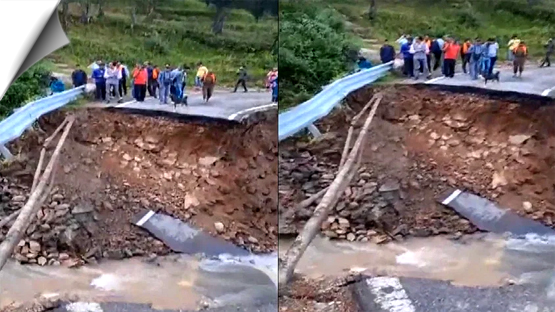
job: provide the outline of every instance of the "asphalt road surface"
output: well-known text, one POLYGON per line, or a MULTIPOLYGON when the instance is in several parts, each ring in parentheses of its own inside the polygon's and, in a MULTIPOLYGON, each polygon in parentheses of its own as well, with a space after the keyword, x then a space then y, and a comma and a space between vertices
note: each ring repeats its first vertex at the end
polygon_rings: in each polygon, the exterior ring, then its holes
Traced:
MULTIPOLYGON (((151 308, 149 305, 111 302, 104 303, 90 302, 74 302, 65 304, 51 311, 56 312, 194 312, 195 310, 188 311, 186 310, 159 310, 151 308)), ((201 310, 205 312, 273 312, 278 311, 276 304, 265 304, 267 305, 255 306, 229 306, 221 308, 209 309, 201 310)))
MULTIPOLYGON (((494 71, 500 71, 500 82, 488 82, 486 85, 483 79, 471 80, 469 76, 461 72, 460 67, 453 78, 437 77, 426 81, 425 84, 437 84, 457 86, 468 86, 503 91, 510 91, 547 96, 555 96, 555 67, 538 68, 534 63, 528 62, 525 67, 522 77, 518 78, 513 77, 512 67, 508 66, 498 67, 494 71)), ((424 82, 422 78, 419 82, 424 82)))
POLYGON ((246 93, 242 92, 233 93, 225 90, 216 90, 214 94, 208 103, 203 103, 201 92, 188 92, 188 106, 179 105, 175 108, 173 104, 166 105, 160 104, 159 100, 151 97, 146 98, 144 102, 140 103, 134 100, 130 100, 124 103, 118 104, 114 103, 111 107, 138 110, 160 111, 168 113, 176 113, 185 115, 238 121, 250 114, 271 109, 277 109, 277 104, 271 104, 271 93, 263 91, 250 91, 246 93))
POLYGON ((538 286, 471 287, 454 286, 448 282, 413 278, 375 277, 367 277, 353 286, 353 291, 362 311, 375 312, 550 312, 555 311, 555 300, 548 297, 546 287, 538 286))

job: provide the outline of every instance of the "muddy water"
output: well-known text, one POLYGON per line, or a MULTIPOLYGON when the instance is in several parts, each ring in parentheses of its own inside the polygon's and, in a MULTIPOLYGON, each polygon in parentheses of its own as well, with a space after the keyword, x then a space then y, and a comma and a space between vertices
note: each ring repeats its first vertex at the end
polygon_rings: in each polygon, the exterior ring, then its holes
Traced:
MULTIPOLYGON (((465 237, 459 240, 453 240, 443 237, 437 237, 422 239, 412 239, 402 242, 379 245, 368 243, 333 241, 318 237, 308 249, 298 265, 298 272, 316 278, 323 276, 340 276, 350 272, 435 279, 452 281, 453 284, 472 286, 491 286, 502 285, 508 282, 542 284, 546 286, 550 284, 555 265, 555 239, 544 239, 532 236, 518 239, 514 238, 509 239, 489 234, 485 235, 465 237)), ((280 244, 280 253, 284 253, 293 241, 282 240, 280 244)))
POLYGON ((201 260, 186 256, 174 256, 151 261, 136 258, 119 261, 104 262, 98 265, 72 269, 52 267, 24 266, 11 262, 0 272, 0 307, 15 302, 22 302, 30 300, 38 295, 53 294, 70 294, 77 297, 81 300, 110 301, 152 304, 155 309, 196 309, 201 300, 214 306, 261 301, 267 302, 276 297, 277 289, 275 285, 277 278, 277 255, 265 255, 236 258, 222 256, 212 260, 201 260))

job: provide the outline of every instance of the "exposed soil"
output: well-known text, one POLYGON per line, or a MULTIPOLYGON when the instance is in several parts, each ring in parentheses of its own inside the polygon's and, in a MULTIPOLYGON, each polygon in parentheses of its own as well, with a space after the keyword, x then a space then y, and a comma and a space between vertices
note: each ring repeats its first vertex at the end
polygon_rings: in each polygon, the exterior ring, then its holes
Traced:
MULTIPOLYGON (((359 172, 323 226, 324 235, 334 238, 363 241, 371 240, 379 243, 406 236, 427 236, 439 234, 461 235, 478 231, 473 225, 436 201, 441 194, 453 188, 459 188, 495 201, 504 207, 553 227, 555 215, 555 107, 541 106, 531 100, 524 104, 511 100, 494 99, 486 96, 439 91, 417 86, 395 86, 387 90, 371 126, 359 172)), ((280 144, 280 203, 285 210, 330 184, 336 173, 348 127, 350 118, 367 103, 376 90, 369 88, 358 91, 348 98, 348 105, 353 111, 344 108, 337 111, 318 125, 327 135, 313 142, 290 141, 280 144)), ((280 225, 280 232, 296 232, 311 215, 315 205, 297 212, 294 219, 280 225)))
MULTIPOLYGON (((275 250, 277 246, 277 122, 276 118, 248 126, 224 124, 200 125, 159 118, 128 115, 96 109, 77 111, 77 119, 64 146, 56 176, 56 186, 48 203, 40 210, 34 223, 27 231, 26 244, 22 241, 15 256, 19 261, 55 264, 74 261, 73 255, 91 261, 102 257, 119 258, 153 253, 162 254, 170 252, 164 244, 130 223, 137 213, 149 209, 173 216, 256 252, 275 250)), ((27 134, 11 147, 13 151, 21 150, 24 160, 3 169, 0 187, 4 188, 0 203, 0 219, 23 205, 28 195, 42 140, 48 135, 27 134)), ((51 133, 65 117, 59 113, 43 118, 40 123, 47 133, 51 133)))
POLYGON ((316 280, 308 279, 302 276, 296 276, 286 290, 280 290, 287 294, 279 297, 278 304, 280 308, 280 312, 295 312, 299 311, 310 312, 356 312, 360 311, 353 297, 353 294, 349 286, 353 280, 352 276, 340 278, 327 278, 316 280))

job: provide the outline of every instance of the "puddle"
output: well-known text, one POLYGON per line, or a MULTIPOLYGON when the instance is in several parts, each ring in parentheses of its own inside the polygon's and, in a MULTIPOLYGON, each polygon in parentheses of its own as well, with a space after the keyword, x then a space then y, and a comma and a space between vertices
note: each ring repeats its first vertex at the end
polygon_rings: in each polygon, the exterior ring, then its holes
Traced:
MULTIPOLYGON (((538 284, 555 289, 552 282, 555 271, 555 237, 546 238, 535 235, 530 235, 520 238, 507 238, 491 234, 482 234, 478 236, 467 236, 455 241, 444 237, 434 237, 422 239, 414 238, 401 242, 382 245, 359 242, 333 241, 317 236, 297 266, 298 272, 314 278, 325 276, 343 276, 348 272, 435 279, 452 281, 453 284, 469 286, 496 286, 504 284, 509 280, 521 284, 529 283, 538 284)), ((280 240, 279 253, 285 253, 293 240, 280 240)))
POLYGON ((0 308, 14 302, 23 302, 33 299, 36 295, 57 293, 77 295, 81 299, 93 298, 97 302, 110 301, 151 304, 156 309, 196 309, 200 300, 206 300, 214 306, 223 306, 236 303, 273 302, 277 295, 277 254, 237 257, 223 255, 209 260, 201 260, 185 255, 179 255, 161 258, 151 262, 139 258, 135 258, 118 261, 109 261, 93 266, 87 266, 76 269, 57 267, 24 266, 10 261, 0 273, 0 308))

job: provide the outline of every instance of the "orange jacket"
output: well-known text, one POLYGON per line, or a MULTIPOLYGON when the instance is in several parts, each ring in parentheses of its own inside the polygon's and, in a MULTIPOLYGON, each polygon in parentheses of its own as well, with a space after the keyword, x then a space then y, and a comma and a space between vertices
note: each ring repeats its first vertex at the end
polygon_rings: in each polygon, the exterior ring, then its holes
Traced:
POLYGON ((155 80, 157 80, 159 75, 159 70, 158 68, 154 68, 152 72, 152 78, 155 80))
POLYGON ((216 77, 214 73, 213 72, 209 72, 205 75, 204 80, 204 84, 209 85, 215 85, 216 83, 216 77))
POLYGON ((466 42, 464 44, 463 42, 462 48, 462 52, 463 54, 467 54, 468 51, 471 45, 470 43, 466 42))
POLYGON ((146 69, 138 69, 136 68, 133 72, 132 77, 133 75, 134 83, 134 84, 141 85, 147 85, 148 73, 146 69))
POLYGON ((460 50, 460 46, 458 44, 454 43, 450 44, 445 44, 444 51, 445 49, 445 53, 444 58, 447 59, 457 59, 458 54, 460 50))

